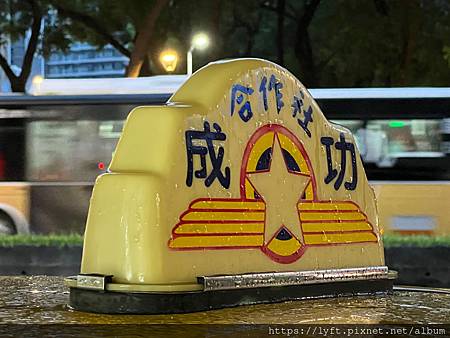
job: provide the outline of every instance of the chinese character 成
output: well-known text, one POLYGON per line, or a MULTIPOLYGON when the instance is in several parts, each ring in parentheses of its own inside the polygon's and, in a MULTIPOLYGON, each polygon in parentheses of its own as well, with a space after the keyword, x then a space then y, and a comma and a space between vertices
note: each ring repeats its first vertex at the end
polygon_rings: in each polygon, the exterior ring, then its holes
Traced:
POLYGON ((217 178, 222 186, 228 189, 230 185, 230 168, 226 167, 223 174, 221 170, 224 156, 224 149, 222 146, 218 147, 217 154, 214 148, 213 141, 222 141, 226 140, 226 135, 222 132, 221 128, 217 123, 213 123, 213 127, 215 131, 211 131, 209 122, 204 121, 204 131, 194 131, 190 130, 185 132, 187 156, 187 175, 186 182, 187 186, 192 186, 193 178, 194 174, 196 178, 205 179, 204 183, 206 187, 210 186, 216 178, 217 178), (201 168, 194 171, 194 162, 193 158, 194 154, 200 156, 200 162, 201 168), (208 155, 212 166, 212 169, 208 176, 206 161, 206 155, 208 155), (193 144, 194 140, 206 142, 206 146, 193 144))

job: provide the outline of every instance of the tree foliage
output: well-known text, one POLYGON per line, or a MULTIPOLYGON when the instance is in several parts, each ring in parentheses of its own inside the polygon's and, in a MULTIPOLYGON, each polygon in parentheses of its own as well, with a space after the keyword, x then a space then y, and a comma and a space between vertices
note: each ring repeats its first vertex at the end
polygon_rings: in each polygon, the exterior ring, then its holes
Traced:
MULTIPOLYGON (((39 14, 45 22, 45 26, 40 52, 46 55, 56 50, 67 50, 73 41, 87 42, 100 48, 109 43, 131 60, 128 75, 146 75, 162 73, 157 56, 163 48, 170 47, 178 50, 180 57, 178 72, 182 73, 185 69, 185 54, 189 47, 193 32, 204 31, 211 35, 212 45, 207 51, 194 51, 194 68, 213 60, 240 57, 260 57, 279 63, 297 75, 305 85, 316 87, 409 86, 449 86, 450 70, 450 0, 444 0, 187 0, 129 0, 125 2, 118 0, 4 0, 0 5, 0 28, 3 35, 14 39, 25 36, 25 30, 35 27, 39 14)), ((0 64, 12 82, 20 82, 18 88, 22 86, 28 75, 29 55, 40 46, 38 42, 33 48, 33 39, 28 39, 31 43, 21 74, 14 74, 0 58, 0 64)))
POLYGON ((13 91, 24 91, 26 82, 31 72, 32 62, 36 51, 38 47, 39 39, 41 33, 42 21, 46 11, 45 5, 43 6, 38 1, 32 0, 21 1, 19 0, 8 0, 0 3, 0 30, 1 34, 0 44, 5 44, 5 34, 13 40, 25 36, 25 32, 29 29, 30 33, 22 64, 19 72, 16 74, 6 58, 6 57, 0 54, 0 65, 10 82, 13 91))
POLYGON ((308 87, 422 86, 449 86, 450 74, 450 1, 446 0, 270 0, 217 1, 196 1, 195 12, 189 1, 177 1, 171 9, 171 16, 161 21, 165 36, 171 37, 171 43, 185 50, 193 33, 200 30, 209 32, 215 45, 207 52, 196 52, 194 59, 198 67, 212 60, 237 57, 260 57, 279 63, 294 73, 308 87))
POLYGON ((450 2, 438 0, 399 0, 385 1, 355 0, 338 0, 331 2, 324 2, 319 9, 313 27, 313 35, 318 63, 322 63, 319 72, 321 86, 353 87, 357 86, 400 86, 433 85, 449 86, 450 70, 445 60, 445 46, 450 40, 450 25, 449 8, 450 2))
POLYGON ((76 0, 72 1, 50 0, 52 7, 56 9, 60 25, 68 24, 71 28, 67 31, 73 39, 86 42, 101 47, 108 43, 130 59, 126 75, 132 77, 138 76, 145 62, 147 67, 147 53, 152 47, 155 27, 162 12, 168 3, 168 0, 157 0, 149 1, 139 0, 119 1, 97 0, 76 0))

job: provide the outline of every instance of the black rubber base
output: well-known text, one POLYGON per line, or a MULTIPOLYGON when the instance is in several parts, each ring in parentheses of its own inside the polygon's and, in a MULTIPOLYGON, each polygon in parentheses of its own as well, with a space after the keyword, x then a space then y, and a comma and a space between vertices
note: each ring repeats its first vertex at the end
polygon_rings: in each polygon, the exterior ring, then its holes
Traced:
POLYGON ((393 279, 371 280, 288 286, 278 287, 268 287, 249 289, 238 289, 230 290, 169 293, 133 293, 102 291, 97 291, 70 287, 70 306, 76 310, 96 313, 117 314, 161 314, 194 312, 246 305, 281 302, 291 300, 298 300, 308 298, 314 298, 391 293, 393 288, 393 279))

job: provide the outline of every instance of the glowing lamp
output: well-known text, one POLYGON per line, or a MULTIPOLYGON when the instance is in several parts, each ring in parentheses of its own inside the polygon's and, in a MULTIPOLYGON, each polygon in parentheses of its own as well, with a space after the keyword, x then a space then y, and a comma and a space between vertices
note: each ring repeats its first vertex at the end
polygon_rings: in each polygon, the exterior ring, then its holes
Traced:
POLYGON ((159 59, 164 68, 166 72, 171 72, 175 71, 177 65, 178 59, 178 54, 173 50, 166 50, 161 53, 161 54, 159 59))
POLYGON ((197 49, 202 50, 208 47, 210 41, 208 36, 204 33, 198 33, 193 37, 191 47, 193 50, 194 48, 197 49))

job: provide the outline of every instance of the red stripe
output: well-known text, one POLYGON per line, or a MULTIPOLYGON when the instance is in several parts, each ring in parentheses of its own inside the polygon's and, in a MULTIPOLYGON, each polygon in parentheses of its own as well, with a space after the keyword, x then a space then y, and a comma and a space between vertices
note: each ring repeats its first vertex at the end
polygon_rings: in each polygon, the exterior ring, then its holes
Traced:
POLYGON ((372 225, 366 220, 368 219, 364 219, 362 220, 301 220, 301 223, 310 223, 308 224, 317 223, 351 223, 364 222, 370 224, 368 225, 372 225))
POLYGON ((303 231, 303 234, 322 234, 320 235, 329 234, 335 234, 352 233, 361 233, 365 232, 372 233, 374 234, 372 230, 353 230, 345 231, 347 230, 343 230, 341 231, 330 231, 312 232, 307 232, 303 231))
POLYGON ((256 246, 218 246, 198 247, 179 247, 181 248, 170 247, 171 250, 178 250, 182 251, 193 250, 206 250, 204 249, 211 250, 218 250, 237 249, 253 249, 262 247, 259 245, 254 245, 256 246))
POLYGON ((263 232, 259 233, 196 233, 193 235, 194 233, 175 233, 176 237, 200 237, 215 236, 219 237, 230 236, 236 237, 243 236, 260 236, 264 233, 263 232))
POLYGON ((363 213, 358 210, 338 210, 334 209, 326 210, 300 210, 299 208, 299 212, 304 213, 314 213, 312 212, 319 213, 351 213, 351 212, 360 214, 363 213))
POLYGON ((265 212, 265 209, 261 210, 262 209, 197 209, 193 208, 195 209, 188 209, 188 214, 192 212, 245 212, 265 212))
POLYGON ((227 223, 234 224, 259 223, 263 223, 266 221, 262 221, 242 220, 243 221, 236 220, 204 220, 206 221, 198 220, 181 220, 183 221, 179 222, 176 226, 183 224, 191 224, 189 223, 198 224, 203 224, 201 223, 208 224, 222 224, 227 223))

